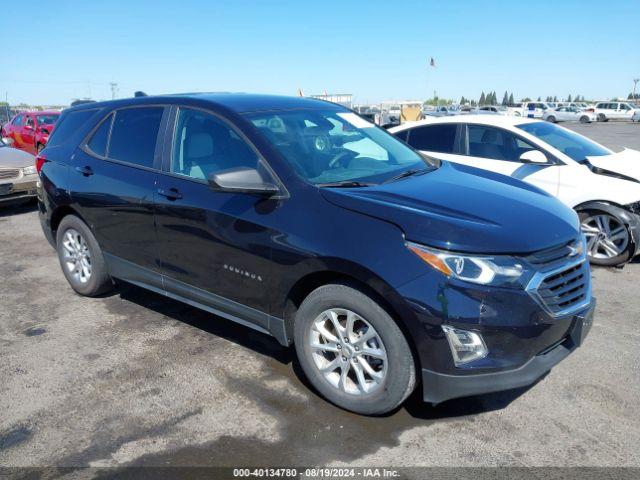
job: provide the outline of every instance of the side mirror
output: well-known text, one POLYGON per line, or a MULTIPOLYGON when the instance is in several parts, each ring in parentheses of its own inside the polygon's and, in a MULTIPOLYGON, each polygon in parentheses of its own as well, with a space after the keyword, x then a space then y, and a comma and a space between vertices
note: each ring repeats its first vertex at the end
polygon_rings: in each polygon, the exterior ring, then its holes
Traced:
POLYGON ((533 164, 545 164, 549 163, 548 159, 544 153, 538 150, 530 150, 523 153, 519 158, 520 162, 524 163, 533 164))
POLYGON ((208 179, 208 183, 213 191, 234 193, 243 193, 261 195, 270 197, 279 193, 280 189, 274 183, 266 182, 258 170, 251 168, 243 167, 239 167, 218 172, 210 175, 208 179))
POLYGON ((26 124, 25 127, 26 130, 33 130, 33 126, 28 124, 26 124))

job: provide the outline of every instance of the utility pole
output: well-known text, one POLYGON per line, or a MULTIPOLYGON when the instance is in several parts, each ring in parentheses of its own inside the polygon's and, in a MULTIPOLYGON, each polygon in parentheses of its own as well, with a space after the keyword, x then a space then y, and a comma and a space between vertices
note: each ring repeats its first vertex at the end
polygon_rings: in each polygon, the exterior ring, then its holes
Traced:
POLYGON ((109 84, 111 89, 112 99, 113 100, 115 99, 118 91, 118 83, 116 82, 110 82, 109 84))
POLYGON ((8 92, 5 92, 5 108, 7 117, 7 121, 11 120, 9 109, 8 96, 8 92))
POLYGON ((640 78, 634 78, 633 81, 634 85, 633 92, 633 101, 637 103, 636 94, 636 88, 637 84, 640 80, 640 78))

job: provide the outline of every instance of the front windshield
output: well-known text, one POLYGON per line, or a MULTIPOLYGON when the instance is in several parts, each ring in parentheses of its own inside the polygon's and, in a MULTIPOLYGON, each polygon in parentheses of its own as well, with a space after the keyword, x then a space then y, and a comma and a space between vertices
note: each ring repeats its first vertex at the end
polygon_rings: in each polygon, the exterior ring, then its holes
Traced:
POLYGON ((302 110, 261 112, 246 115, 263 136, 277 149, 301 177, 315 185, 344 182, 380 183, 408 170, 431 168, 423 158, 396 138, 350 111, 306 109, 302 110))
POLYGON ((37 115, 37 119, 38 125, 48 125, 55 124, 59 116, 60 115, 50 114, 52 115, 47 114, 45 115, 37 115))
POLYGON ((535 122, 517 125, 518 128, 534 136, 563 153, 575 161, 582 162, 589 156, 602 156, 611 155, 613 152, 603 146, 596 143, 572 131, 548 122, 535 122))

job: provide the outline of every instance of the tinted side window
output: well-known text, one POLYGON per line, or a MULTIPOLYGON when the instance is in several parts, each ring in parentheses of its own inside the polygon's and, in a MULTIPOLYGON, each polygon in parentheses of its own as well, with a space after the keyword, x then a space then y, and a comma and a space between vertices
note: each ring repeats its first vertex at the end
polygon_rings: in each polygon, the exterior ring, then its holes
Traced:
POLYGON ((409 130, 401 130, 403 131, 396 132, 394 135, 401 140, 405 142, 407 141, 409 130))
POLYGON ((86 122, 98 111, 95 109, 89 109, 87 110, 81 110, 73 112, 70 112, 62 117, 56 125, 50 138, 47 143, 48 146, 56 146, 61 145, 71 137, 76 132, 86 124, 86 122))
POLYGON ((163 107, 138 107, 119 110, 115 113, 107 154, 109 158, 147 167, 153 167, 155 150, 161 119, 164 111, 163 107))
POLYGON ((15 117, 12 123, 16 126, 22 126, 23 124, 23 119, 24 119, 23 115, 19 115, 15 117))
POLYGON ((409 144, 416 149, 444 153, 453 153, 454 149, 457 124, 443 124, 441 125, 436 125, 417 127, 411 130, 409 137, 409 144))
POLYGON ((207 179, 210 174, 223 170, 240 167, 259 168, 259 158, 253 150, 232 128, 219 118, 202 111, 181 108, 178 113, 177 124, 174 142, 171 172, 202 180, 207 179))
POLYGON ((97 130, 96 130, 87 144, 90 150, 96 154, 102 156, 106 156, 107 150, 107 144, 112 123, 113 115, 109 115, 100 125, 97 130))
POLYGON ((468 125, 468 135, 469 155, 477 157, 506 161, 518 161, 521 154, 529 150, 535 149, 535 147, 511 133, 504 130, 488 126, 476 125, 468 125))

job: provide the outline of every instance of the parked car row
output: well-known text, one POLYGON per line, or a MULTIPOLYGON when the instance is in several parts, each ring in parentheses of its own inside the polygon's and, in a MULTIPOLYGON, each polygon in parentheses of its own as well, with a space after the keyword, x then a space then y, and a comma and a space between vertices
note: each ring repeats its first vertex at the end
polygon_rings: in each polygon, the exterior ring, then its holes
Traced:
POLYGON ((395 127, 389 130, 415 149, 437 158, 474 167, 525 181, 554 196, 577 212, 581 220, 582 230, 587 239, 587 252, 592 263, 611 266, 625 263, 640 251, 640 152, 628 149, 616 153, 574 132, 559 126, 538 120, 513 117, 477 115, 431 119, 395 127))
MULTIPOLYGON (((521 387, 533 383, 583 343, 591 327, 595 307, 587 251, 594 251, 594 237, 601 253, 612 247, 599 234, 585 242, 577 213, 550 194, 521 180, 534 176, 551 191, 561 185, 561 161, 574 171, 589 168, 570 147, 553 146, 555 124, 519 119, 493 130, 494 123, 510 118, 494 115, 437 118, 394 132, 434 156, 426 156, 342 106, 311 99, 239 94, 187 94, 119 100, 65 109, 45 149, 37 156, 39 216, 44 234, 56 251, 67 282, 79 295, 97 296, 113 288, 113 280, 127 281, 274 336, 282 345, 294 345, 303 372, 318 392, 339 407, 365 414, 381 414, 397 408, 419 385, 424 401, 435 403, 457 397, 521 387), (515 166, 511 176, 436 158, 469 154, 479 161, 501 155, 501 162, 515 166), (415 144, 423 126, 437 127, 415 144)), ((587 159, 616 157, 589 142, 572 139, 587 159)), ((636 252, 618 241, 619 228, 611 223, 609 239, 624 256, 636 252)), ((603 219, 595 205, 586 213, 596 225, 603 219)), ((620 192, 628 182, 618 179, 620 192)))
POLYGON ((529 118, 541 118, 551 122, 566 121, 574 121, 585 123, 596 121, 605 122, 611 120, 623 120, 640 121, 640 106, 627 102, 599 102, 590 108, 585 102, 552 102, 533 101, 519 103, 508 106, 493 106, 489 105, 477 107, 461 106, 454 105, 450 106, 442 106, 424 112, 424 117, 438 117, 471 114, 485 114, 508 115, 529 118))

